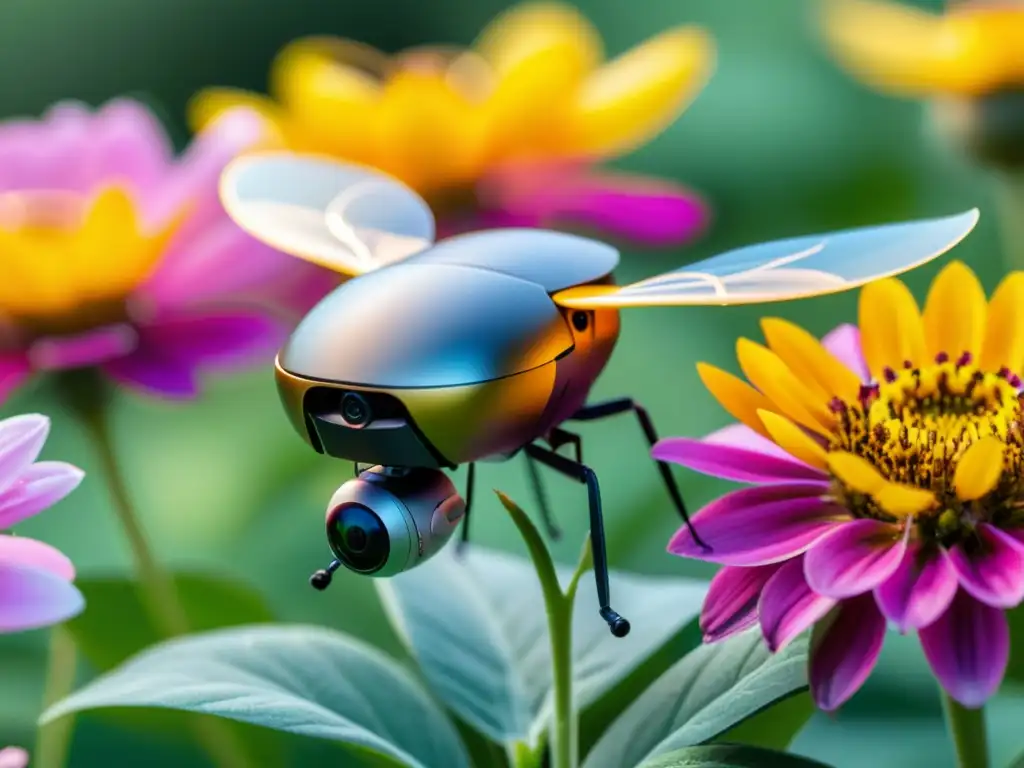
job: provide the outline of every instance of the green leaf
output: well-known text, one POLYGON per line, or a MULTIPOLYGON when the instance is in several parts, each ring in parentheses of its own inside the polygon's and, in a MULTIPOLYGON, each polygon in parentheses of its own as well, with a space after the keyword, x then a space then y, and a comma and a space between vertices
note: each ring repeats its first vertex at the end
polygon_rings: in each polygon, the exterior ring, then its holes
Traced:
POLYGON ((698 745, 710 741, 776 702, 806 688, 807 638, 802 636, 776 655, 771 654, 765 646, 759 630, 755 628, 719 643, 701 646, 679 661, 635 701, 611 726, 586 757, 583 768, 619 768, 636 765, 682 747, 698 745))
POLYGON ((165 642, 140 654, 53 706, 42 717, 43 722, 74 712, 111 707, 158 707, 215 715, 284 732, 323 739, 371 750, 414 768, 469 768, 468 757, 451 722, 440 712, 415 679, 391 659, 372 648, 341 633, 312 626, 270 625, 218 630, 165 642))
POLYGON ((826 764, 791 754, 746 745, 718 744, 685 748, 641 763, 637 768, 830 768, 826 764))
MULTIPOLYGON (((75 639, 79 652, 99 671, 110 670, 136 653, 159 642, 161 638, 144 608, 139 595, 137 583, 125 576, 93 577, 86 576, 76 580, 76 584, 85 596, 88 609, 66 624, 75 639)), ((260 595, 246 585, 224 577, 207 574, 178 572, 173 577, 194 632, 224 627, 271 622, 274 618, 260 595)))
MULTIPOLYGON (((494 551, 470 547, 458 556, 448 549, 414 572, 375 583, 398 634, 404 639, 435 692, 459 717, 496 741, 535 743, 550 719, 552 686, 550 649, 544 604, 534 569, 526 559, 494 551)), ((598 614, 593 578, 583 578, 573 617, 573 654, 576 703, 581 709, 597 700, 698 614, 708 584, 686 579, 656 578, 613 572, 611 578, 612 605, 631 622, 633 631, 625 638, 615 638, 598 614)), ((572 568, 557 567, 562 586, 570 581, 572 568)))
POLYGON ((816 711, 809 692, 803 692, 781 701, 744 721, 721 736, 720 741, 724 742, 784 750, 788 748, 793 740, 804 727, 816 711))

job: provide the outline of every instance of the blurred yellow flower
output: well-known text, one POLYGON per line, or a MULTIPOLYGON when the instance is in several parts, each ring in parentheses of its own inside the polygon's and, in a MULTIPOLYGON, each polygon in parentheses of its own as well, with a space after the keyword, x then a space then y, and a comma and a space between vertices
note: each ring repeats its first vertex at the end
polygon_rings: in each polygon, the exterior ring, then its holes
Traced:
POLYGON ((1017 2, 973 2, 953 3, 947 12, 941 15, 898 4, 873 0, 834 0, 825 4, 824 29, 837 60, 853 74, 868 84, 888 93, 910 96, 956 95, 961 96, 982 96, 1000 90, 1024 87, 1024 4, 1017 2))
MULTIPOLYGON (((328 155, 376 167, 397 177, 423 195, 439 213, 479 204, 480 183, 508 166, 585 166, 625 153, 650 140, 671 123, 701 89, 714 68, 714 44, 706 32, 690 25, 668 29, 616 58, 606 62, 599 33, 574 8, 556 3, 527 3, 509 9, 491 23, 469 49, 421 46, 390 56, 357 42, 333 38, 304 38, 285 46, 272 65, 269 97, 228 88, 212 88, 199 93, 188 109, 191 126, 197 130, 228 108, 246 105, 258 110, 272 135, 291 150, 328 155)), ((629 191, 638 191, 635 178, 629 191)))
POLYGON ((838 63, 870 87, 887 94, 929 100, 935 125, 953 144, 983 164, 1006 169, 1024 167, 1024 4, 1018 0, 969 0, 951 3, 943 15, 880 0, 829 0, 823 4, 823 30, 838 63))

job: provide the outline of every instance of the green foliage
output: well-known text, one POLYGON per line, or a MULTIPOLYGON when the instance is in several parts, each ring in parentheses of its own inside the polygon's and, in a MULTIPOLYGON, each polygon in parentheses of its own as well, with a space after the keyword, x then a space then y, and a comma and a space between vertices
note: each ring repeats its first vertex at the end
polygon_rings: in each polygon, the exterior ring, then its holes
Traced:
POLYGON ((775 751, 751 746, 721 744, 681 749, 643 763, 638 768, 830 768, 823 763, 796 756, 775 751))

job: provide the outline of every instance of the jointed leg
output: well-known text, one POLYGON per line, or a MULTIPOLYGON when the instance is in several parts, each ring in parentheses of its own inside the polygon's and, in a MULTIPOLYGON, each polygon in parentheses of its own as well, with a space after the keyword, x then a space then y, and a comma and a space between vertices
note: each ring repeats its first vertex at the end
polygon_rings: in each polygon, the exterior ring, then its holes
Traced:
MULTIPOLYGON (((582 422, 598 420, 630 411, 635 414, 647 441, 652 448, 659 439, 648 412, 631 398, 621 398, 585 406, 571 416, 569 420, 582 422)), ((691 522, 679 488, 668 464, 658 461, 657 465, 666 488, 674 504, 695 542, 709 552, 711 548, 703 542, 691 522)))
POLYGON ((608 625, 613 635, 620 637, 626 636, 630 630, 629 622, 610 607, 610 588, 600 492, 597 476, 592 469, 581 463, 560 455, 553 451, 534 444, 526 447, 526 454, 568 477, 583 483, 587 486, 590 518, 590 535, 596 585, 599 603, 599 613, 608 625))
POLYGON ((555 541, 559 540, 561 536, 561 531, 554 520, 545 490, 538 471, 537 460, 527 452, 526 457, 526 462, 532 488, 540 513, 541 519, 550 538, 555 541))
POLYGON ((465 509, 462 524, 461 537, 457 545, 457 553, 461 551, 468 542, 469 534, 469 518, 473 496, 475 476, 475 463, 469 463, 467 467, 467 487, 465 497, 465 509))

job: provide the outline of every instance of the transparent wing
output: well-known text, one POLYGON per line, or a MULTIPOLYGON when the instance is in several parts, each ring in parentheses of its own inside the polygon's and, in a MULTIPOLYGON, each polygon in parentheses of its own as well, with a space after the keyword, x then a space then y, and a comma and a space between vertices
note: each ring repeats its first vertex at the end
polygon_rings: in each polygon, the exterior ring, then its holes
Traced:
POLYGON ((959 242, 974 228, 979 216, 977 208, 954 216, 854 229, 758 244, 739 248, 680 269, 624 286, 583 286, 556 293, 553 298, 560 305, 576 308, 586 308, 676 305, 724 305, 758 303, 788 300, 844 291, 877 279, 902 273, 940 256, 959 242))
POLYGON ((356 275, 405 258, 432 245, 435 235, 435 222, 429 207, 415 192, 398 181, 374 170, 317 156, 282 152, 270 152, 243 156, 231 162, 221 176, 220 197, 229 216, 244 230, 271 247, 346 275, 356 275))

